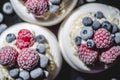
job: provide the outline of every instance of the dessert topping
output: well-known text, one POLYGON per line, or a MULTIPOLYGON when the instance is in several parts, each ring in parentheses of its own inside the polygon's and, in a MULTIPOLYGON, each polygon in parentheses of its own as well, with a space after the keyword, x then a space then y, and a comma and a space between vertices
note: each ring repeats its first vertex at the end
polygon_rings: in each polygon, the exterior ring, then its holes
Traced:
POLYGON ((6 46, 0 49, 0 64, 11 67, 15 65, 17 61, 18 53, 16 49, 12 47, 8 46, 6 46))
POLYGON ((17 60, 19 67, 26 70, 30 70, 34 68, 37 64, 39 60, 39 56, 37 52, 34 50, 26 48, 24 48, 24 50, 23 48, 18 56, 17 60))
POLYGON ((35 40, 33 35, 29 30, 25 29, 21 29, 18 33, 17 42, 16 43, 17 47, 21 49, 30 47, 34 44, 35 40))

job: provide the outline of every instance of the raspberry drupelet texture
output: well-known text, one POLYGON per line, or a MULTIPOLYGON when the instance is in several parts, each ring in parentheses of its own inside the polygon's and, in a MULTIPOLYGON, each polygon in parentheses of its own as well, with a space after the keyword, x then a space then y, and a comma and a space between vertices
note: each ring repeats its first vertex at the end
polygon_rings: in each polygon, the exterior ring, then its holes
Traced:
POLYGON ((16 49, 10 46, 6 46, 0 49, 0 64, 11 67, 14 66, 17 62, 18 53, 16 49))
POLYGON ((88 47, 84 44, 82 44, 82 45, 78 47, 78 53, 81 60, 87 64, 91 64, 95 62, 98 56, 98 52, 94 50, 87 48, 88 47))
POLYGON ((24 50, 23 48, 18 56, 17 60, 19 67, 26 70, 30 70, 34 68, 37 64, 39 60, 39 56, 37 52, 34 50, 28 48, 24 48, 24 50))
POLYGON ((29 30, 25 29, 21 29, 18 33, 17 42, 16 43, 17 47, 21 49, 25 48, 30 47, 34 44, 35 40, 33 35, 29 30))
POLYGON ((94 34, 94 38, 93 39, 97 48, 106 48, 110 47, 110 46, 112 42, 112 37, 110 33, 110 32, 103 28, 99 28, 101 29, 96 30, 94 34))
POLYGON ((46 13, 47 12, 49 7, 48 6, 48 0, 27 0, 25 4, 25 5, 30 13, 34 14, 36 17, 44 17, 46 13))
POLYGON ((112 47, 108 50, 103 52, 100 57, 100 61, 101 61, 107 64, 112 63, 113 63, 120 54, 120 46, 114 46, 112 47))

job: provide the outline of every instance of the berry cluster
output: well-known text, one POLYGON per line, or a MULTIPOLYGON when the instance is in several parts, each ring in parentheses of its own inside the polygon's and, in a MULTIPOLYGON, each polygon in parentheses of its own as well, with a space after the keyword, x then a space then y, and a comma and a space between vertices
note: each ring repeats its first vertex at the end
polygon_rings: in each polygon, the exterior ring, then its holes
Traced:
POLYGON ((60 6, 61 0, 23 0, 25 4, 25 5, 29 12, 35 15, 35 17, 43 17, 48 13, 46 12, 54 13, 59 10, 60 6))
POLYGON ((16 43, 17 48, 21 51, 19 53, 16 49, 16 48, 10 46, 6 46, 0 49, 0 64, 4 66, 8 66, 10 70, 9 71, 10 76, 17 80, 25 80, 34 79, 36 80, 38 78, 42 78, 40 79, 47 78, 49 75, 49 71, 48 73, 47 68, 49 64, 49 59, 45 54, 46 50, 46 46, 45 44, 47 43, 46 39, 43 35, 39 35, 35 36, 28 30, 26 29, 23 29, 19 30, 17 37, 15 34, 11 33, 7 34, 6 37, 6 42, 9 44, 11 44, 14 40, 16 43), (39 45, 36 45, 36 49, 32 49, 30 48, 35 42, 39 45), (42 56, 38 55, 41 54, 42 56))
POLYGON ((104 14, 100 11, 99 11, 95 13, 94 16, 96 18, 94 22, 91 17, 84 17, 82 21, 83 26, 84 26, 81 31, 80 34, 80 36, 78 36, 75 38, 75 42, 78 48, 77 50, 79 55, 80 59, 88 65, 95 63, 97 61, 104 62, 102 63, 108 64, 113 63, 120 54, 120 45, 119 47, 120 41, 120 32, 118 32, 119 30, 117 25, 110 22, 106 20, 107 21, 99 22, 100 19, 105 18, 104 14), (83 39, 86 43, 84 45, 82 42, 83 39))

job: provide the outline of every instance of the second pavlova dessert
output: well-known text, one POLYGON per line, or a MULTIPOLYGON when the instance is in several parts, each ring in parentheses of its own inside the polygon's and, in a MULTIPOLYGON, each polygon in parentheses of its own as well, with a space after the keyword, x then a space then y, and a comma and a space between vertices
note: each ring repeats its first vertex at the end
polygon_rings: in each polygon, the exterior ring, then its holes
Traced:
POLYGON ((103 71, 107 69, 114 64, 115 61, 119 58, 120 52, 120 34, 119 30, 120 26, 120 14, 119 10, 113 7, 107 5, 95 3, 90 3, 92 4, 87 4, 82 6, 75 11, 61 26, 59 37, 60 46, 64 57, 67 62, 74 68, 79 71, 87 72, 88 73, 92 73, 99 72, 103 71))

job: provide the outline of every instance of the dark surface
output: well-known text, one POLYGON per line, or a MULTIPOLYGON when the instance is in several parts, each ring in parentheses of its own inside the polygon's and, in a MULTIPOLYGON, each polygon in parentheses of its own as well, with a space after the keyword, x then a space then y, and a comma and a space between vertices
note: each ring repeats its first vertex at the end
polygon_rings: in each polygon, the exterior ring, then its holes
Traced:
MULTIPOLYGON (((63 60, 62 68, 58 76, 55 80, 82 80, 82 79, 79 78, 80 76, 84 78, 83 80, 108 80, 113 80, 110 78, 114 77, 119 79, 117 80, 120 80, 120 64, 117 63, 117 64, 108 70, 100 73, 92 74, 88 74, 80 72, 78 72, 73 69, 63 60)), ((10 0, 0 0, 0 13, 1 11, 4 15, 4 17, 5 17, 3 22, 1 23, 4 23, 8 25, 9 26, 10 26, 16 23, 23 22, 14 12, 12 15, 7 15, 3 13, 2 8, 3 4, 8 1, 10 0)), ((111 5, 120 9, 120 0, 97 0, 96 2, 107 4, 111 5)), ((58 32, 60 24, 58 24, 56 25, 48 28, 57 36, 58 34, 58 32)), ((86 3, 84 0, 82 0, 82 4, 78 4, 77 7, 86 3)), ((118 62, 120 62, 119 60, 118 62)))

